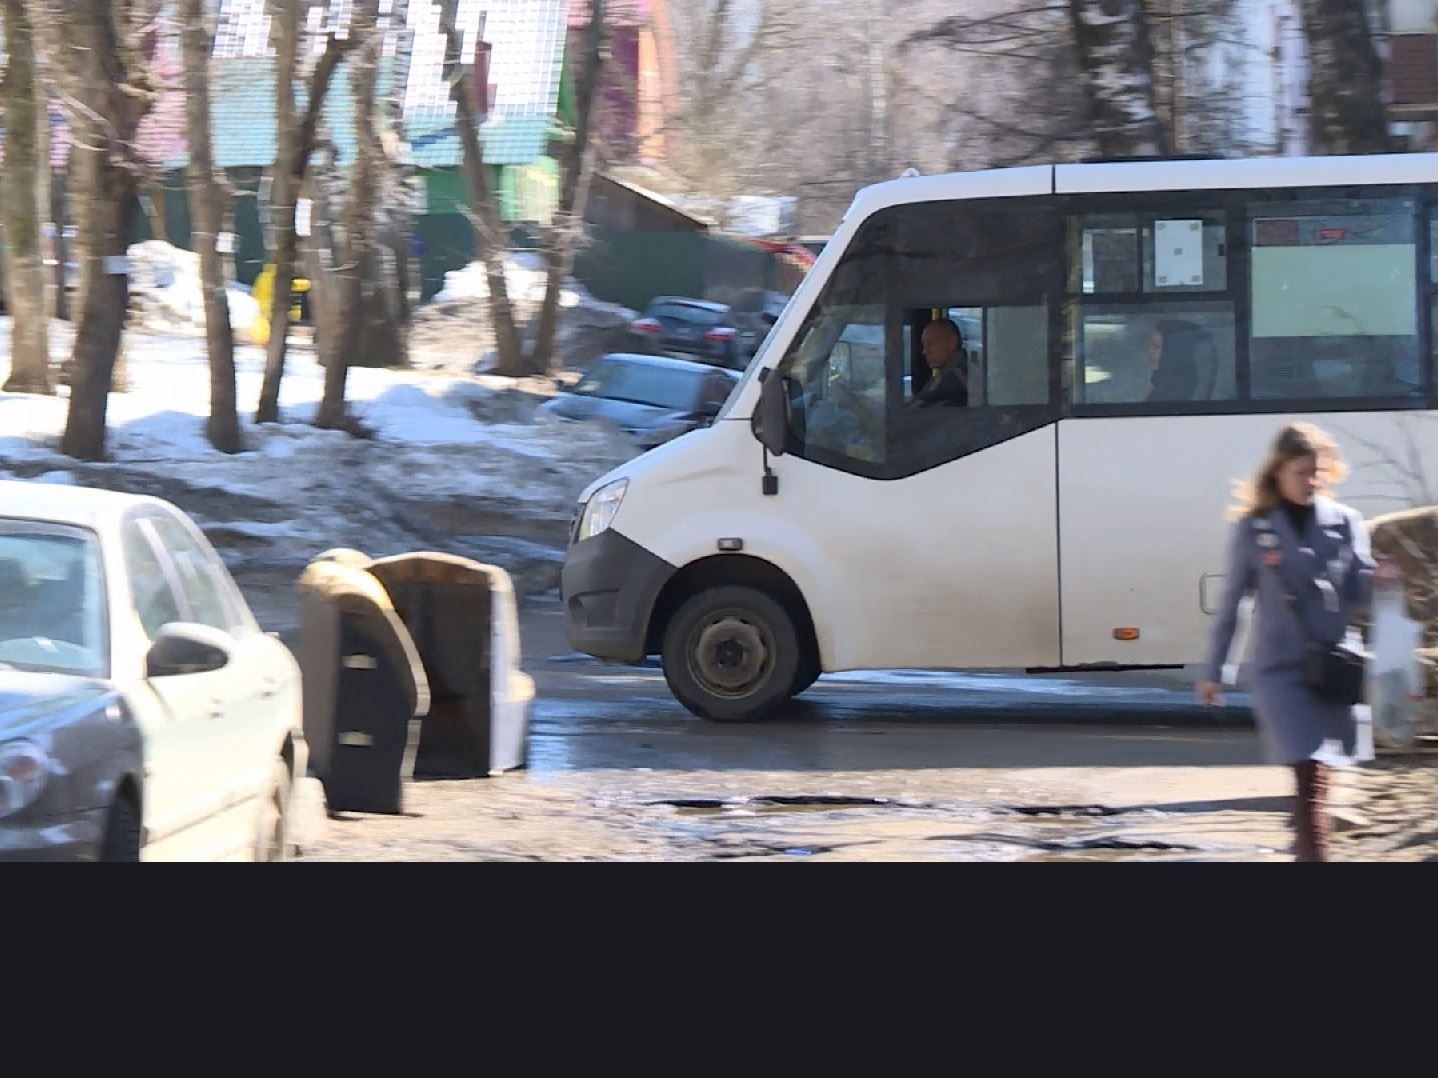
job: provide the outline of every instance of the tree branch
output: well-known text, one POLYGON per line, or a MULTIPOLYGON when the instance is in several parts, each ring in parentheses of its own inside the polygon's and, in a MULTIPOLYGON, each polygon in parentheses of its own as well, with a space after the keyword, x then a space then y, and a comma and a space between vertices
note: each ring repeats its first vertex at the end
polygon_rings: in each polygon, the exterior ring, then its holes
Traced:
POLYGON ((305 110, 301 116, 295 153, 290 163, 293 179, 302 182, 313 148, 325 98, 335 71, 355 42, 355 36, 343 37, 331 32, 324 50, 308 80, 305 110))

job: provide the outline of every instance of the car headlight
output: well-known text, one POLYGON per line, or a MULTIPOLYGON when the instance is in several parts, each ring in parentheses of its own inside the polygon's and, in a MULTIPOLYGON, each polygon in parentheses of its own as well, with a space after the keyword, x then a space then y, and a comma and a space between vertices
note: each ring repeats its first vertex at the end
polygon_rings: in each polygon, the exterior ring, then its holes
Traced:
POLYGON ((49 774, 49 759, 42 749, 29 741, 13 741, 0 746, 0 818, 14 814, 33 804, 42 793, 49 774))
POLYGON ((602 487, 591 496, 582 510, 576 536, 576 541, 599 535, 610 527, 624 497, 628 484, 628 479, 619 479, 602 487))

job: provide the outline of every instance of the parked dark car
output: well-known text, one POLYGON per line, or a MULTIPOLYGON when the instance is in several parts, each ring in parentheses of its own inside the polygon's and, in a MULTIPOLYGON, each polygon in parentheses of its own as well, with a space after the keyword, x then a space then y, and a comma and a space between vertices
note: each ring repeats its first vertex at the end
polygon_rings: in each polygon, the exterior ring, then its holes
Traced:
POLYGON ((543 404, 540 411, 566 419, 605 419, 624 429, 646 450, 711 422, 740 378, 737 372, 676 358, 620 353, 611 353, 596 361, 573 389, 543 404))
POLYGON ((743 368, 747 358, 740 350, 730 308, 724 304, 684 297, 662 296, 652 300, 645 313, 630 326, 637 350, 646 354, 661 354, 693 359, 735 369, 743 368))
POLYGON ((738 353, 746 363, 755 355, 787 304, 790 296, 779 292, 757 289, 750 289, 741 294, 729 310, 729 318, 735 328, 738 353))

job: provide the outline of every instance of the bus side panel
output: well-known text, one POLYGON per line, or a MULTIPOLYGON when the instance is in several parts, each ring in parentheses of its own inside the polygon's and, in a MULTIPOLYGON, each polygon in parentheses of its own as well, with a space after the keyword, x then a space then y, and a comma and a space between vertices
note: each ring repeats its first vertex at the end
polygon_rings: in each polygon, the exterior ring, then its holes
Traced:
POLYGON ((1046 427, 905 479, 889 481, 867 479, 790 456, 770 460, 780 482, 776 497, 761 493, 762 457, 747 424, 728 422, 690 437, 695 448, 706 438, 704 462, 693 470, 661 467, 681 454, 679 443, 668 457, 657 451, 641 481, 632 485, 614 527, 677 568, 716 554, 719 538, 743 539, 744 554, 770 562, 788 574, 803 593, 813 616, 824 670, 1056 666, 1059 656, 1055 427, 1046 427))
MULTIPOLYGON (((1438 462, 1438 415, 1420 412, 1088 418, 1063 420, 1059 430, 1063 664, 1071 666, 1098 663, 1173 665, 1199 663, 1205 654, 1212 609, 1222 595, 1226 539, 1233 481, 1251 477, 1281 426, 1296 419, 1316 423, 1335 436, 1354 473, 1336 495, 1368 516, 1423 502, 1428 495, 1404 474, 1412 461, 1438 462), (1115 629, 1138 629, 1139 638, 1128 642, 1115 639, 1115 629)), ((1430 465, 1429 488, 1438 486, 1438 465, 1430 465)))
POLYGON ((774 463, 782 482, 773 510, 814 537, 835 565, 836 588, 825 598, 842 619, 832 631, 833 651, 824 657, 825 670, 1003 668, 1051 665, 1059 658, 1055 428, 1050 426, 900 480, 868 480, 787 456, 774 463))

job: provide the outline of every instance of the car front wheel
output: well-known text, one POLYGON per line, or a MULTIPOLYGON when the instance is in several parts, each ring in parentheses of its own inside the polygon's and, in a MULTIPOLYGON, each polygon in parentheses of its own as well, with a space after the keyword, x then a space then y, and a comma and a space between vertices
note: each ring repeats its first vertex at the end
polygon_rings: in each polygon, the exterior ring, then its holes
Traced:
POLYGON ((741 586, 726 586, 707 589, 682 604, 665 632, 662 653, 664 674, 674 696, 695 715, 717 721, 753 721, 764 717, 791 697, 799 669, 801 649, 793 618, 781 604, 759 590, 741 586))
POLYGON ((142 842, 142 824, 139 810, 130 796, 122 795, 113 804, 108 815, 100 849, 100 862, 139 862, 142 842))
POLYGON ((259 862, 276 862, 288 860, 289 849, 288 820, 289 797, 291 781, 289 767, 282 758, 274 762, 268 791, 263 803, 256 841, 255 860, 259 862))

